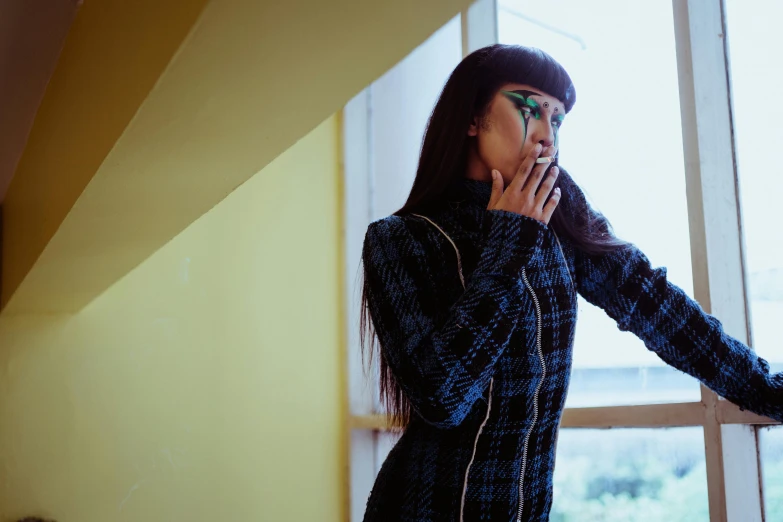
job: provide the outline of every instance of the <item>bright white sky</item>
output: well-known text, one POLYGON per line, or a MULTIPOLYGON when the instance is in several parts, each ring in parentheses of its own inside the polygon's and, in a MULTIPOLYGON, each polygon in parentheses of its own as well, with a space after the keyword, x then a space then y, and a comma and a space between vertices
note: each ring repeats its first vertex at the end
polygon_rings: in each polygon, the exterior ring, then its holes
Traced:
MULTIPOLYGON (((667 0, 550 0, 544 3, 527 0, 499 0, 499 41, 544 48, 566 67, 577 88, 577 102, 561 133, 561 163, 586 191, 596 207, 608 216, 620 236, 636 243, 656 265, 668 267, 670 280, 692 294, 692 287, 676 59, 671 2, 667 0)), ((776 173, 775 145, 783 142, 783 128, 780 124, 783 107, 773 97, 783 76, 776 64, 781 47, 774 24, 783 14, 783 2, 749 0, 727 0, 730 24, 729 29, 747 252, 750 273, 779 269, 777 280, 783 279, 782 234, 772 213, 783 190, 783 178, 776 173)), ((651 362, 633 337, 628 339, 600 317, 602 313, 584 304, 575 346, 576 366, 635 365, 651 362)), ((783 347, 773 329, 783 316, 783 292, 776 301, 757 301, 753 306, 755 345, 762 354, 783 363, 783 347)))

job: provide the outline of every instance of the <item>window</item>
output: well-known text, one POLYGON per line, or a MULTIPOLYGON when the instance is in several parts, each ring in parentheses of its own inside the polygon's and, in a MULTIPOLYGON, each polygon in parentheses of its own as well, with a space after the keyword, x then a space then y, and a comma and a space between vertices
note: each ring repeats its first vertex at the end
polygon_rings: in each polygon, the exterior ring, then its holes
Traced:
POLYGON ((557 462, 554 479, 554 501, 550 519, 554 522, 645 522, 650 521, 685 522, 709 522, 705 457, 702 430, 698 428, 681 429, 659 430, 638 429, 632 430, 563 430, 559 437, 557 462))
MULTIPOLYGON (((775 173, 775 146, 783 137, 775 117, 778 108, 765 86, 775 85, 776 23, 783 9, 772 2, 725 0, 680 0, 657 2, 554 0, 543 4, 525 0, 479 0, 348 104, 345 110, 345 223, 348 336, 351 496, 351 520, 360 520, 374 478, 397 439, 379 414, 375 383, 364 378, 358 351, 358 275, 361 246, 368 223, 401 207, 413 181, 425 122, 450 71, 465 53, 494 41, 541 47, 563 63, 576 83, 578 101, 561 134, 561 162, 614 226, 616 234, 637 244, 657 266, 667 266, 669 278, 721 320, 728 334, 753 345, 780 371, 783 367, 783 348, 776 338, 775 320, 783 315, 783 242, 772 213, 783 184, 775 173)), ((559 438, 552 521, 759 521, 783 518, 783 429, 763 427, 771 421, 741 410, 661 362, 631 334, 620 332, 610 318, 581 299, 572 380, 559 438)))
POLYGON ((767 520, 783 520, 783 428, 779 427, 773 428, 763 428, 759 430, 760 454, 762 465, 762 476, 764 492, 765 508, 767 520))
MULTIPOLYGON (((577 103, 565 122, 561 135, 561 163, 591 198, 593 204, 609 218, 618 236, 636 243, 655 265, 667 267, 670 279, 692 295, 692 281, 675 45, 670 3, 652 2, 557 0, 545 5, 527 0, 499 0, 498 13, 500 42, 538 47, 552 55, 568 70, 576 87, 577 103), (642 64, 631 75, 623 64, 642 64)), ((602 311, 579 297, 579 315, 574 347, 574 367, 568 401, 570 407, 689 401, 700 400, 699 382, 665 365, 631 333, 619 331, 614 322, 602 311)))

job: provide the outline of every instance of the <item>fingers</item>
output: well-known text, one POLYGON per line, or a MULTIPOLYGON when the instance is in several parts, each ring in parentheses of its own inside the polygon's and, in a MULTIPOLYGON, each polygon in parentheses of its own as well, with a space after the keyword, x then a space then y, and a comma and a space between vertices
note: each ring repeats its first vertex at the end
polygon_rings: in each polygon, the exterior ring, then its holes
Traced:
POLYGON ((552 196, 546 204, 543 209, 542 214, 542 219, 545 224, 548 224, 551 218, 553 213, 559 202, 561 197, 561 189, 558 187, 553 191, 552 196))
POLYGON ((502 196, 504 188, 504 182, 502 177, 499 171, 493 169, 492 174, 492 188, 490 200, 488 207, 488 209, 494 208, 502 196))
MULTIPOLYGON (((522 189, 522 191, 526 193, 525 195, 531 199, 535 196, 541 182, 542 177, 549 167, 549 162, 544 164, 535 164, 522 189)), ((545 149, 541 155, 543 157, 551 157, 554 153, 556 149, 552 146, 545 149)))
POLYGON ((536 160, 540 156, 543 146, 538 143, 528 156, 524 158, 514 178, 509 186, 509 189, 517 191, 521 191, 524 186, 529 174, 533 168, 536 160))
POLYGON ((551 168, 546 178, 540 186, 537 193, 535 195, 535 208, 542 208, 545 202, 551 193, 555 183, 559 174, 559 168, 555 166, 551 168))
POLYGON ((553 157, 556 152, 555 146, 544 149, 541 144, 537 144, 528 156, 524 158, 514 178, 504 190, 504 180, 498 171, 492 170, 493 185, 488 209, 494 209, 505 210, 537 219, 547 225, 560 199, 560 188, 553 190, 560 169, 553 165, 550 173, 542 183, 542 179, 552 162, 535 163, 539 157, 553 157))

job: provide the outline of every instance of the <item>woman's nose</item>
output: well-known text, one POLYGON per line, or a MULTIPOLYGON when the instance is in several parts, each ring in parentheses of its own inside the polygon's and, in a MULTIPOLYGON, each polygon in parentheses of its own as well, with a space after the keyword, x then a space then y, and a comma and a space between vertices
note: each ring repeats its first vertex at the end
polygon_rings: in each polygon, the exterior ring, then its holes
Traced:
POLYGON ((536 128, 534 138, 534 142, 539 143, 545 148, 553 145, 555 140, 554 130, 553 126, 543 121, 540 121, 536 128))

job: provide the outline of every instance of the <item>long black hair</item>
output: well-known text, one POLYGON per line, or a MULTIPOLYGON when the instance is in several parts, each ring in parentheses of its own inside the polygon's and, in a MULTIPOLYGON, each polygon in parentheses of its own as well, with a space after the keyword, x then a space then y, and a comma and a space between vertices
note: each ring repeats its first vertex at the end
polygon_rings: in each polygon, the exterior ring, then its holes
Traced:
MULTIPOLYGON (((507 83, 526 84, 541 90, 561 101, 568 113, 575 103, 576 93, 571 78, 562 66, 549 55, 541 50, 527 47, 496 44, 478 50, 465 57, 451 74, 431 114, 424 137, 416 176, 408 199, 396 215, 425 212, 428 207, 440 201, 450 185, 465 175, 469 148, 474 137, 467 136, 471 122, 484 118, 494 96, 507 83)), ((589 254, 605 253, 626 247, 628 243, 614 236, 608 219, 591 208, 583 198, 577 196, 578 189, 566 171, 562 169, 555 185, 561 188, 561 199, 553 214, 549 224, 559 236, 567 239, 577 248, 589 254)), ((369 311, 366 273, 362 295, 361 333, 363 356, 371 364, 377 357, 379 364, 380 396, 393 426, 404 427, 410 418, 411 404, 404 394, 378 346, 369 311)))

